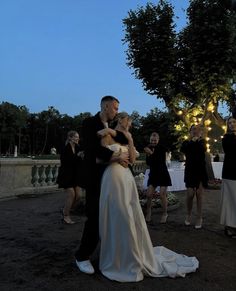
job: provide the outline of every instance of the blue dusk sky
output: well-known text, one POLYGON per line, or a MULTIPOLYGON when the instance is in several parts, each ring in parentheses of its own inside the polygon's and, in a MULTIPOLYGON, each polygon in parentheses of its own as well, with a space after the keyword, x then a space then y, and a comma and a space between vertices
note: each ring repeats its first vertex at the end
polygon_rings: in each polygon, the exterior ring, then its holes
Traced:
MULTIPOLYGON (((108 94, 116 96, 120 101, 120 110, 131 113, 135 110, 144 116, 155 107, 164 110, 164 105, 153 96, 147 94, 142 87, 140 80, 136 80, 131 69, 126 64, 126 46, 121 42, 124 35, 123 18, 127 17, 129 10, 134 10, 141 6, 145 6, 150 1, 140 0, 0 0, 0 93, 0 102, 5 101, 18 105, 25 105, 31 113, 35 113, 47 110, 49 106, 53 106, 63 114, 73 116, 83 112, 90 112, 94 114, 98 111, 101 97, 108 94)), ((189 4, 187 0, 172 0, 176 16, 175 20, 177 32, 186 24, 186 16, 185 11, 189 4)))

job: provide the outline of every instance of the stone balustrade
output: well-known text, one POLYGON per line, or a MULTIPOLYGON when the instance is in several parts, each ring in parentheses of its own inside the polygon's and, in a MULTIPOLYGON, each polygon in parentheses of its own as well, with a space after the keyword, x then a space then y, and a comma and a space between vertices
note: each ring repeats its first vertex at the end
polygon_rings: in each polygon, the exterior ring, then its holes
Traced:
POLYGON ((134 174, 135 176, 140 174, 141 173, 145 173, 145 171, 147 168, 147 166, 145 162, 143 161, 139 161, 139 160, 135 162, 132 167, 133 169, 134 174))
POLYGON ((60 164, 60 160, 35 160, 28 158, 0 158, 0 198, 9 198, 21 195, 55 192, 53 191, 59 191, 59 190, 56 184, 56 180, 60 164))
MULTIPOLYGON (((56 181, 60 164, 60 160, 36 160, 28 158, 0 158, 0 199, 7 198, 11 198, 22 195, 49 193, 62 190, 57 187, 56 181)), ((145 162, 141 161, 137 161, 133 166, 133 171, 135 175, 145 172, 146 166, 145 162)))

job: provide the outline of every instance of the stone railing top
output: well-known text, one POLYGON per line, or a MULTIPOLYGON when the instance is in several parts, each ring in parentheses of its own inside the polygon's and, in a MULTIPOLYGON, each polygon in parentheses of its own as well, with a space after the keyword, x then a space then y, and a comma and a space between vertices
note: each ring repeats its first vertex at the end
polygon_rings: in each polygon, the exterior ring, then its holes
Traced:
POLYGON ((32 159, 28 158, 0 158, 0 164, 4 165, 8 165, 10 164, 14 165, 15 164, 32 164, 32 159))
POLYGON ((16 165, 14 164, 27 165, 48 164, 55 165, 60 164, 60 160, 58 160, 52 159, 54 160, 46 159, 39 159, 39 160, 28 158, 0 158, 0 164, 5 165, 16 165))

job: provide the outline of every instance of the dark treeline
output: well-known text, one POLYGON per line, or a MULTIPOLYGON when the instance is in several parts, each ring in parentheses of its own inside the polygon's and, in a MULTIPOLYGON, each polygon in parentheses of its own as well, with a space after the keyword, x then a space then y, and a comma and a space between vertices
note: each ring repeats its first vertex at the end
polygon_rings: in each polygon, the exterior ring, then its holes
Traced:
MULTIPOLYGON (((81 128, 84 118, 93 115, 89 112, 81 113, 72 117, 66 114, 61 114, 58 110, 51 106, 48 109, 38 113, 30 113, 26 106, 19 106, 6 102, 2 102, 0 105, 0 155, 13 155, 15 146, 17 146, 18 154, 25 155, 41 155, 50 154, 50 149, 54 146, 59 154, 59 152, 66 139, 67 132, 70 130, 76 130, 81 134, 81 128)), ((155 131, 159 132, 163 144, 172 151, 176 149, 176 145, 177 137, 173 129, 174 121, 168 112, 163 112, 155 108, 148 113, 145 117, 140 115, 135 111, 131 114, 133 119, 132 132, 137 150, 142 151, 143 148, 149 141, 150 132, 155 131)))

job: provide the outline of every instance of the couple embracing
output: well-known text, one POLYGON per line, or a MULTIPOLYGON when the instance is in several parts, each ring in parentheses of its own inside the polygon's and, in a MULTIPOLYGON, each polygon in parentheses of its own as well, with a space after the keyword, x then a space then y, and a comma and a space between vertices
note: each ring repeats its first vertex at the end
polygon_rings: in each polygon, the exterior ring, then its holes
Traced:
POLYGON ((196 258, 178 254, 164 247, 153 247, 139 201, 136 184, 129 166, 134 162, 137 154, 133 142, 132 136, 129 131, 131 119, 125 112, 117 116, 119 107, 119 100, 112 96, 104 96, 101 100, 101 110, 95 116, 85 119, 82 129, 85 153, 84 157, 86 176, 86 213, 87 217, 80 245, 75 254, 76 264, 81 271, 92 275, 95 271, 90 261, 90 257, 100 241, 100 249, 99 268, 102 274, 109 279, 121 282, 137 282, 143 280, 144 276, 161 277, 183 277, 188 273, 196 271, 199 263, 196 258), (118 117, 117 125, 114 130, 109 128, 109 124, 116 116, 118 117))

